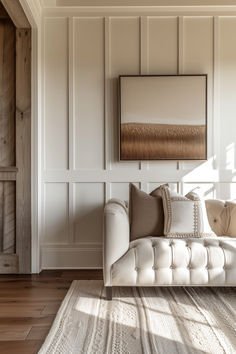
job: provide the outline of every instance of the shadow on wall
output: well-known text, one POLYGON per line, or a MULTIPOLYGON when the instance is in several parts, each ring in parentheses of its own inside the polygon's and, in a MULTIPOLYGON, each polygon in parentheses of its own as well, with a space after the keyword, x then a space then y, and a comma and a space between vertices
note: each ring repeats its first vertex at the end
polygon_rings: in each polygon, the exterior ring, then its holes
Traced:
POLYGON ((212 186, 208 188, 210 182, 199 182, 199 185, 203 187, 204 191, 204 199, 210 199, 214 198, 228 200, 236 199, 236 176, 235 165, 236 167, 235 159, 236 155, 235 150, 235 143, 231 143, 225 148, 225 153, 221 161, 215 156, 211 157, 206 161, 198 162, 183 162, 185 165, 185 169, 182 169, 183 174, 180 181, 187 185, 192 183, 188 181, 190 180, 194 181, 193 183, 197 186, 197 181, 201 181, 201 179, 208 181, 214 180, 216 182, 212 182, 212 186), (217 163, 219 167, 218 169, 214 167, 217 163))

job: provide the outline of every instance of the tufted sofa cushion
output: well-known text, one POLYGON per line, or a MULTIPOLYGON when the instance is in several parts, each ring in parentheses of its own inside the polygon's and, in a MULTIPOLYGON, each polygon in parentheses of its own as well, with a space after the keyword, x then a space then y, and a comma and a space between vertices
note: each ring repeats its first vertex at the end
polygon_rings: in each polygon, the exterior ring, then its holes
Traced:
POLYGON ((199 239, 195 238, 179 239, 170 239, 162 237, 152 237, 135 240, 131 242, 128 251, 117 261, 112 265, 111 272, 111 283, 114 287, 115 285, 136 286, 152 286, 156 285, 160 286, 177 285, 181 285, 226 286, 235 285, 236 277, 236 239, 225 237, 216 237, 199 239))

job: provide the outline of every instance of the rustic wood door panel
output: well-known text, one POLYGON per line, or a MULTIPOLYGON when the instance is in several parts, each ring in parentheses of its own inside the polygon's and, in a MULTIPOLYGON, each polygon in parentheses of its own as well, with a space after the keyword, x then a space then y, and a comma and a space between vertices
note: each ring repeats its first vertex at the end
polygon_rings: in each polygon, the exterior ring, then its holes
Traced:
POLYGON ((16 184, 15 180, 16 174, 16 167, 15 169, 16 159, 15 132, 15 44, 15 29, 14 25, 10 19, 5 19, 0 21, 0 172, 0 259, 0 273, 12 273, 18 271, 18 258, 15 254, 16 250, 16 184))
POLYGON ((5 0, 0 2, 0 273, 31 273, 31 268, 31 156, 31 30, 28 21, 18 0, 5 0))
POLYGON ((15 228, 16 224, 15 198, 15 182, 4 181, 6 182, 0 182, 0 253, 6 253, 10 254, 15 253, 15 246, 16 242, 15 238, 16 230, 15 228))
POLYGON ((0 23, 0 167, 4 167, 15 166, 15 28, 13 24, 10 20, 1 20, 0 23))

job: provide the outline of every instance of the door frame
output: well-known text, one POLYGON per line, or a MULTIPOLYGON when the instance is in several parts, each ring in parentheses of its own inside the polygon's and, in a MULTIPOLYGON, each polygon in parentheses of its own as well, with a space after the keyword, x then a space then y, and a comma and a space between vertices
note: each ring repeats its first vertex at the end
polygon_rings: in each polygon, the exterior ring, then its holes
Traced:
POLYGON ((42 22, 41 13, 42 9, 39 0, 19 0, 26 16, 31 26, 31 118, 32 116, 31 123, 31 273, 34 273, 38 274, 41 270, 40 257, 40 237, 41 229, 40 231, 41 219, 41 150, 40 146, 41 136, 41 125, 40 121, 41 113, 41 65, 40 67, 41 59, 41 20, 42 22))
MULTIPOLYGON (((16 33, 27 28, 31 31, 31 71, 30 84, 31 88, 30 97, 30 112, 26 111, 28 115, 24 121, 30 120, 31 127, 28 125, 24 128, 27 133, 30 128, 31 138, 30 142, 31 158, 28 155, 28 162, 31 166, 29 175, 26 169, 19 173, 18 181, 15 182, 19 184, 18 189, 21 193, 25 193, 26 186, 24 180, 30 179, 31 188, 30 195, 26 195, 26 212, 16 210, 16 216, 19 211, 18 221, 16 218, 16 233, 17 237, 16 242, 16 250, 19 257, 19 273, 39 273, 40 269, 39 242, 39 226, 40 210, 39 206, 41 193, 40 186, 41 177, 39 174, 41 170, 39 167, 40 159, 39 137, 40 129, 39 123, 40 109, 40 83, 39 67, 41 47, 40 45, 41 25, 41 11, 38 0, 2 0, 2 4, 6 9, 16 28, 16 33)), ((16 117, 20 114, 23 120, 25 114, 24 107, 21 112, 21 107, 17 107, 16 117)), ((18 210, 21 203, 20 198, 18 201, 18 210)), ((21 144, 21 150, 24 150, 24 144, 21 144)))

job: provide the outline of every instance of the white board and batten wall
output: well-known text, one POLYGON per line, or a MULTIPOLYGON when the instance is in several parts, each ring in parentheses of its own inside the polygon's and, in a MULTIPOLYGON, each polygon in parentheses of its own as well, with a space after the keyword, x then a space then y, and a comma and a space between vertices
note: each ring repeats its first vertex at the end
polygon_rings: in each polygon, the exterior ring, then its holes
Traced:
POLYGON ((115 9, 107 10, 105 14, 91 9, 87 13, 81 10, 45 11, 43 20, 42 57, 43 83, 42 87, 43 101, 43 112, 41 137, 42 155, 42 213, 40 241, 41 245, 41 268, 98 268, 102 266, 102 215, 104 203, 112 197, 127 199, 129 182, 133 182, 147 192, 164 182, 169 182, 174 189, 184 193, 200 183, 204 189, 206 198, 236 199, 236 97, 236 48, 234 41, 236 30, 236 13, 227 14, 196 9, 188 12, 175 9, 160 12, 144 8, 137 10, 115 9), (196 162, 156 161, 150 162, 118 162, 117 77, 121 74, 208 74, 208 162, 196 162))

